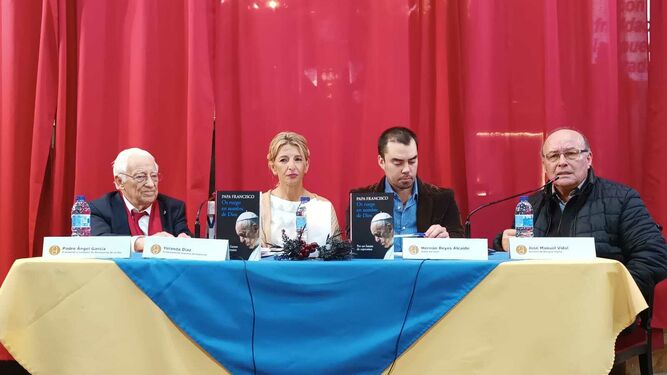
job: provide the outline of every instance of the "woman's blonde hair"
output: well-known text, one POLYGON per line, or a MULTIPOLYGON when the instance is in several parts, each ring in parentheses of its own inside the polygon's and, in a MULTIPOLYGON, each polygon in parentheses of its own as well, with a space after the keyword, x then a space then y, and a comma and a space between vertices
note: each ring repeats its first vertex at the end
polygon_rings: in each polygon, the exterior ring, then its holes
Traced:
POLYGON ((309 150, 306 139, 300 134, 293 132, 280 132, 271 140, 267 156, 267 160, 270 166, 274 162, 281 147, 287 145, 291 145, 297 147, 300 153, 304 156, 305 160, 309 160, 310 151, 309 150))

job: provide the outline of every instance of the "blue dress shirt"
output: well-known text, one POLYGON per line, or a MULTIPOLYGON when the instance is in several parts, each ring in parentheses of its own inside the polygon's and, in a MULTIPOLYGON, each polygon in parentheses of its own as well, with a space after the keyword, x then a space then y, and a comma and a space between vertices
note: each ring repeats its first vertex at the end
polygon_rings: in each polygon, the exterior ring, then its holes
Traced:
MULTIPOLYGON (((404 206, 402 202, 385 177, 385 193, 393 193, 394 201, 393 217, 394 225, 394 234, 413 234, 417 233, 417 213, 418 187, 416 181, 413 185, 412 194, 404 206)), ((402 252, 402 238, 398 238, 394 237, 394 252, 402 252)))

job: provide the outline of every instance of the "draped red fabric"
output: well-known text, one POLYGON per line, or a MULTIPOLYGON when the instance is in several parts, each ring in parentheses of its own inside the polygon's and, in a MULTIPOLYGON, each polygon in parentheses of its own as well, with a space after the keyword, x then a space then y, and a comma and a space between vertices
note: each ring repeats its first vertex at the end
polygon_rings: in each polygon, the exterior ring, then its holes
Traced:
MULTIPOLYGON (((90 200, 113 189, 111 163, 119 150, 129 147, 140 147, 149 150, 156 158, 166 179, 160 183, 160 191, 183 199, 192 208, 207 196, 213 124, 213 104, 210 71, 210 40, 213 10, 210 2, 133 2, 59 1, 58 6, 58 97, 54 144, 49 157, 49 167, 38 216, 38 232, 53 235, 63 235, 69 232, 69 211, 75 194, 85 194, 90 200), (177 144, 168 140, 181 139, 177 144)), ((38 240, 34 246, 39 249, 42 242, 38 240)))
POLYGON ((408 37, 409 15, 417 11, 414 5, 399 1, 343 1, 273 2, 219 1, 216 11, 215 74, 216 108, 216 189, 266 190, 273 187, 277 181, 268 169, 266 157, 271 138, 280 131, 289 130, 303 134, 308 140, 311 153, 310 169, 305 180, 306 188, 331 200, 342 223, 350 187, 376 182, 383 175, 377 164, 376 138, 387 125, 409 124, 410 92, 408 37))
MULTIPOLYGON (((542 182, 539 147, 546 132, 563 126, 576 127, 588 136, 593 150, 593 164, 597 174, 641 189, 643 140, 646 135, 646 2, 629 1, 569 0, 555 2, 523 0, 508 1, 468 1, 461 10, 463 62, 463 120, 465 131, 467 193, 471 208, 488 201, 540 186, 542 182), (630 43, 644 46, 644 50, 628 49, 630 43)), ((474 220, 473 235, 490 237, 509 225, 513 202, 506 202, 481 214, 474 220)))
POLYGON ((70 50, 76 49, 79 54, 67 66, 77 65, 76 92, 67 98, 77 100, 66 111, 74 116, 63 125, 76 130, 74 142, 67 150, 73 160, 64 164, 62 170, 74 184, 63 204, 70 207, 74 193, 85 194, 90 200, 114 188, 111 164, 119 150, 131 147, 139 147, 150 151, 156 158, 164 178, 159 187, 161 192, 185 200, 190 210, 207 197, 213 126, 213 103, 210 70, 210 30, 213 13, 212 2, 197 1, 120 1, 106 2, 78 0, 75 8, 76 30, 72 30, 77 42, 70 50))
MULTIPOLYGON (((494 1, 472 1, 462 5, 460 9, 462 64, 461 75, 463 97, 461 101, 465 148, 466 172, 462 177, 467 180, 468 210, 490 201, 540 186, 542 182, 539 147, 546 129, 545 88, 545 54, 558 45, 550 45, 546 49, 545 34, 556 15, 545 10, 546 2, 517 0, 512 2, 494 1)), ((472 235, 489 238, 510 225, 514 202, 507 202, 480 212, 472 221, 472 235)))
MULTIPOLYGON (((31 168, 31 145, 39 53, 41 1, 12 0, 0 2, 0 213, 0 236, 3 244, 0 253, 0 280, 3 280, 15 258, 30 257, 28 221, 29 191, 31 168)), ((4 348, 0 345, 0 361, 11 358, 4 348)))
POLYGON ((0 258, 0 279, 3 279, 15 258, 28 256, 28 209, 17 209, 28 206, 30 192, 26 188, 29 184, 31 167, 30 163, 37 71, 39 48, 41 1, 17 1, 0 2, 1 57, 0 64, 0 151, 0 212, 12 214, 0 215, 0 238, 4 238, 3 254, 0 258), (20 39, 25 42, 17 43, 20 39))
MULTIPOLYGON (((2 87, 2 186, 2 211, 13 215, 0 215, 2 238, 10 239, 0 256, 2 279, 14 259, 41 254, 42 237, 46 235, 67 235, 69 231, 69 212, 75 194, 85 194, 90 200, 113 189, 111 163, 120 149, 141 146, 154 154, 166 179, 160 183, 160 191, 185 200, 191 209, 207 197, 208 190, 214 115, 211 77, 213 2, 116 1, 112 2, 45 0, 34 2, 3 2, 2 87)), ((4 353, 0 353, 0 359, 9 357, 4 353)))
MULTIPOLYGON (((245 3, 221 1, 216 10, 216 109, 218 116, 216 137, 217 187, 221 189, 266 189, 276 182, 264 167, 268 141, 276 132, 287 129, 303 133, 311 143, 313 158, 306 187, 333 200, 341 221, 350 187, 372 183, 382 174, 376 166, 375 140, 383 128, 404 123, 417 131, 421 138, 419 173, 426 181, 455 188, 463 214, 483 203, 542 185, 543 176, 539 153, 546 132, 564 126, 575 127, 590 137, 597 174, 635 186, 642 192, 643 160, 642 146, 646 136, 646 5, 644 1, 570 0, 555 2, 526 0, 500 1, 415 1, 374 3, 313 1, 299 7, 287 2, 245 3), (363 19, 365 27, 358 27, 358 19, 363 19), (638 150, 630 153, 618 152, 625 149, 638 150)), ((513 201, 482 212, 473 221, 473 235, 489 238, 510 224, 513 201)))
POLYGON ((453 188, 456 193, 455 197, 460 207, 464 209, 468 206, 467 185, 466 178, 459 178, 466 175, 465 147, 461 105, 462 95, 462 87, 461 72, 463 68, 461 50, 459 8, 458 2, 434 2, 429 0, 411 1, 409 20, 409 48, 410 62, 409 66, 410 88, 410 123, 420 138, 419 151, 420 155, 419 174, 425 181, 453 188), (437 48, 437 46, 447 46, 447 48, 437 48))
POLYGON ((76 28, 75 3, 58 0, 44 0, 43 5, 43 15, 37 95, 35 99, 36 104, 35 133, 32 140, 33 144, 30 199, 31 256, 40 256, 43 237, 69 234, 69 213, 73 200, 74 173, 69 174, 65 171, 73 171, 74 153, 76 106, 77 63, 76 36, 73 30, 76 28))
POLYGON ((39 56, 36 93, 34 100, 35 107, 32 140, 29 193, 28 248, 28 256, 41 255, 41 239, 50 233, 51 225, 62 225, 60 217, 56 217, 55 223, 48 215, 52 210, 53 201, 42 194, 45 190, 49 190, 53 183, 51 176, 50 159, 51 151, 55 144, 55 130, 56 112, 58 100, 64 100, 65 96, 64 91, 66 85, 59 85, 59 76, 65 74, 67 66, 62 52, 67 45, 65 40, 59 41, 60 29, 65 29, 65 24, 60 25, 58 16, 61 12, 61 6, 57 0, 42 1, 41 33, 39 44, 39 56))
POLYGON ((665 68, 667 64, 667 4, 661 1, 651 1, 651 8, 650 57, 648 76, 648 124, 645 150, 643 154, 644 160, 643 188, 642 193, 652 214, 662 226, 667 226, 667 191, 665 187, 667 180, 667 148, 665 144, 667 137, 667 72, 665 68))

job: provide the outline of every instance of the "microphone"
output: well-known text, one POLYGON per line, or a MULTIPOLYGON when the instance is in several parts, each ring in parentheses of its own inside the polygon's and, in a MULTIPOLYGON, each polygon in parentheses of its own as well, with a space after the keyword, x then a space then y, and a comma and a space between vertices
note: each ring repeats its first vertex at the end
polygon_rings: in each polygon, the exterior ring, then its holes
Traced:
POLYGON ((471 238, 471 224, 470 219, 474 214, 482 209, 517 197, 534 193, 543 189, 550 184, 551 184, 560 178, 557 176, 552 179, 548 181, 543 185, 539 188, 523 192, 516 194, 497 200, 483 204, 479 206, 470 212, 466 217, 464 227, 465 238, 471 238))
POLYGON ((196 216, 194 225, 194 229, 193 238, 200 238, 200 218, 201 210, 204 204, 210 200, 213 197, 214 193, 211 193, 207 198, 207 199, 202 202, 199 206, 197 211, 196 212, 196 216))

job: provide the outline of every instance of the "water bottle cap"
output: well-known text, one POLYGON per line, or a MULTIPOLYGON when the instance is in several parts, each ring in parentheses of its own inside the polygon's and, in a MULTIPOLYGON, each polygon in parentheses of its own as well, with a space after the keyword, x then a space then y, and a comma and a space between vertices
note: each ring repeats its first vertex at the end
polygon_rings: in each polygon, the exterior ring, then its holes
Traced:
POLYGON ((85 195, 76 195, 76 199, 74 200, 79 201, 85 201, 85 195))
POLYGON ((310 201, 310 197, 306 196, 301 196, 300 199, 300 203, 308 203, 310 201))
POLYGON ((520 199, 520 201, 526 201, 528 200, 528 196, 521 196, 520 199))

